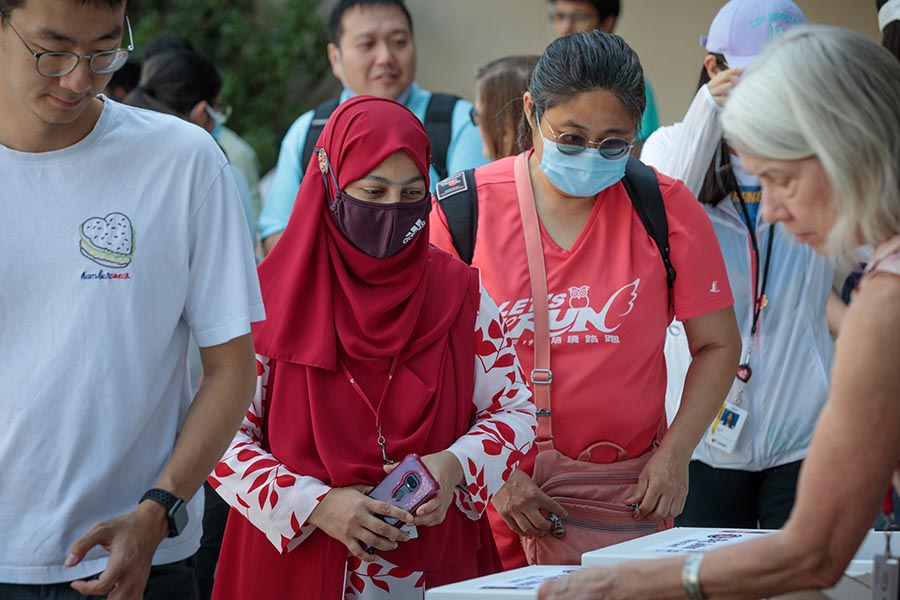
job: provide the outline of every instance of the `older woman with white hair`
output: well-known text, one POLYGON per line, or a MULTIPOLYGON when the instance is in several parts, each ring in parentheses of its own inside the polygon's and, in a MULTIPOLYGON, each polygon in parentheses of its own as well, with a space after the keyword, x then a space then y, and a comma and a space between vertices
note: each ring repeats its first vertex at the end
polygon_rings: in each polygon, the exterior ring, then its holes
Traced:
POLYGON ((721 115, 727 141, 763 184, 763 216, 771 222, 779 222, 801 242, 824 254, 852 260, 855 247, 868 243, 876 248, 845 319, 837 345, 829 399, 821 415, 799 480, 796 505, 783 530, 752 541, 686 557, 626 563, 611 569, 584 569, 541 587, 541 600, 572 598, 758 598, 796 590, 832 587, 841 577, 877 513, 900 455, 900 370, 896 367, 900 349, 900 64, 888 51, 856 33, 821 25, 795 28, 770 46, 739 83, 721 115))

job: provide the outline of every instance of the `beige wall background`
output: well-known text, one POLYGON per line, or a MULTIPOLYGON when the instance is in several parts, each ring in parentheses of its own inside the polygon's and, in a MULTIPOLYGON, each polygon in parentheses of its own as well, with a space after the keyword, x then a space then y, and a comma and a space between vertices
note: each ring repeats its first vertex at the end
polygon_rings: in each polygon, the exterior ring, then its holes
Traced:
MULTIPOLYGON (((406 0, 414 20, 418 62, 417 81, 426 89, 455 93, 472 100, 474 92, 474 71, 478 66, 498 57, 513 54, 541 53, 552 38, 547 15, 549 3, 545 0, 406 0)), ((724 0, 622 0, 622 10, 616 30, 638 53, 654 91, 661 124, 679 121, 695 93, 704 51, 699 42, 724 0)), ((794 0, 811 22, 843 26, 880 41, 874 0, 794 0)))

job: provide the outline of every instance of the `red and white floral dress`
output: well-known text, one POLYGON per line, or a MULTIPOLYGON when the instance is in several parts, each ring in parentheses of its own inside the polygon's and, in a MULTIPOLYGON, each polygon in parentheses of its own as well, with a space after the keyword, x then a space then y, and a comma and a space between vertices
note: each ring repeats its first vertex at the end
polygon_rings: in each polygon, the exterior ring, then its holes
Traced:
MULTIPOLYGON (((533 443, 536 424, 534 407, 511 341, 505 334, 499 310, 483 289, 475 328, 476 352, 473 403, 474 418, 470 430, 448 448, 459 460, 465 474, 465 483, 454 490, 454 504, 472 520, 480 519, 491 497, 504 483, 533 443)), ((318 503, 331 488, 318 479, 292 471, 266 450, 263 442, 266 398, 271 373, 276 361, 257 355, 258 379, 257 390, 250 408, 231 445, 208 480, 221 497, 259 529, 280 553, 289 552, 301 545, 316 528, 306 521, 318 503)), ((366 600, 423 599, 426 583, 424 574, 395 566, 380 556, 375 562, 363 562, 348 553, 343 598, 366 600)))

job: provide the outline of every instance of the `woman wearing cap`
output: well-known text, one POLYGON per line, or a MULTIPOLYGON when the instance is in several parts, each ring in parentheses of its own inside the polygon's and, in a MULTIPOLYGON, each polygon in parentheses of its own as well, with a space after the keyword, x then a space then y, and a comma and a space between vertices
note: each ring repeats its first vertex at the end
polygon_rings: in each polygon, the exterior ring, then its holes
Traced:
POLYGON ((232 445, 209 480, 231 507, 213 594, 216 599, 347 598, 422 598, 426 588, 493 572, 500 568, 487 520, 479 519, 491 495, 499 488, 533 441, 534 411, 511 343, 505 336, 497 308, 480 286, 477 272, 428 244, 430 146, 423 126, 408 109, 390 100, 361 96, 340 105, 325 126, 299 191, 294 214, 278 246, 259 267, 268 320, 254 331, 260 377, 257 395, 232 445), (440 485, 440 495, 410 513, 365 495, 391 469, 390 465, 416 452, 440 485), (392 527, 375 515, 392 517, 415 527, 392 527))
POLYGON ((900 0, 876 0, 876 5, 878 9, 878 18, 879 28, 882 33, 882 45, 888 49, 900 61, 900 0))
POLYGON ((726 139, 743 160, 746 169, 760 177, 764 190, 763 214, 768 221, 781 223, 798 241, 820 252, 853 259, 856 246, 869 243, 876 249, 848 312, 838 341, 829 398, 820 418, 800 477, 795 507, 783 529, 755 540, 685 557, 626 563, 612 569, 586 569, 541 588, 540 600, 592 598, 761 598, 795 590, 829 588, 836 584, 865 536, 881 504, 900 455, 900 371, 897 367, 900 345, 900 65, 887 51, 858 33, 831 27, 798 26, 771 44, 750 67, 725 106, 722 117, 726 139))
MULTIPOLYGON (((622 180, 645 104, 643 72, 636 54, 620 37, 595 31, 571 34, 553 41, 536 65, 523 103, 534 149, 475 170, 478 224, 472 264, 480 267, 486 288, 498 301, 526 372, 536 369, 532 380, 552 389, 552 423, 552 446, 566 457, 594 463, 613 463, 623 457, 644 457, 659 444, 622 507, 625 528, 651 527, 680 513, 687 493, 689 456, 724 399, 738 359, 739 345, 725 269, 709 222, 692 196, 681 183, 661 175, 655 183, 665 205, 671 261, 677 272, 670 291, 661 254, 633 206, 622 180), (684 320, 694 358, 679 414, 665 433, 665 387, 664 336, 673 314, 684 320), (530 272, 526 238, 535 239, 546 270, 530 272), (549 349, 550 374, 537 361, 535 348, 543 342, 549 349), (535 332, 539 314, 548 314, 548 332, 539 337, 535 332), (531 298, 550 297, 539 313, 531 298), (532 289, 545 284, 546 294, 532 289)), ((496 511, 489 513, 506 569, 526 564, 520 537, 543 538, 551 532, 550 514, 561 517, 564 526, 573 528, 565 508, 540 489, 533 479, 534 452, 492 501, 496 511)), ((440 207, 432 214, 433 243, 455 252, 445 212, 440 207)), ((539 436, 551 417, 540 417, 539 436)))
MULTIPOLYGON (((761 190, 759 179, 745 171, 742 161, 724 141, 718 113, 739 80, 743 69, 772 38, 805 21, 802 11, 790 0, 731 0, 719 11, 705 40, 706 49, 699 89, 682 123, 657 130, 644 145, 641 159, 668 175, 681 179, 696 195, 712 221, 727 266, 743 343, 742 362, 722 410, 742 416, 731 436, 715 422, 694 453, 690 468, 691 487, 683 513, 675 522, 681 526, 779 529, 787 519, 794 502, 798 474, 817 418, 826 400, 834 346, 826 323, 826 304, 842 302, 831 290, 835 271, 828 260, 808 247, 794 243, 783 225, 765 223, 759 214, 761 190)), ((668 363, 689 362, 688 348, 677 335, 670 335, 667 344, 668 363)), ((669 370, 670 381, 684 376, 684 371, 669 370)))

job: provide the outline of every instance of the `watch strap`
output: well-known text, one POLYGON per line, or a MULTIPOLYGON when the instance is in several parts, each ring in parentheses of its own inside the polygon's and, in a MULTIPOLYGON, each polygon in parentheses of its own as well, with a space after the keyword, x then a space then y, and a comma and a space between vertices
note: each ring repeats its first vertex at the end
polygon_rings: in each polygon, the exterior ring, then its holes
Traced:
POLYGON ((165 509, 169 531, 169 537, 173 537, 180 534, 174 518, 174 512, 184 505, 184 501, 168 491, 158 488, 152 488, 144 493, 139 502, 139 504, 145 500, 150 500, 159 504, 165 509))

